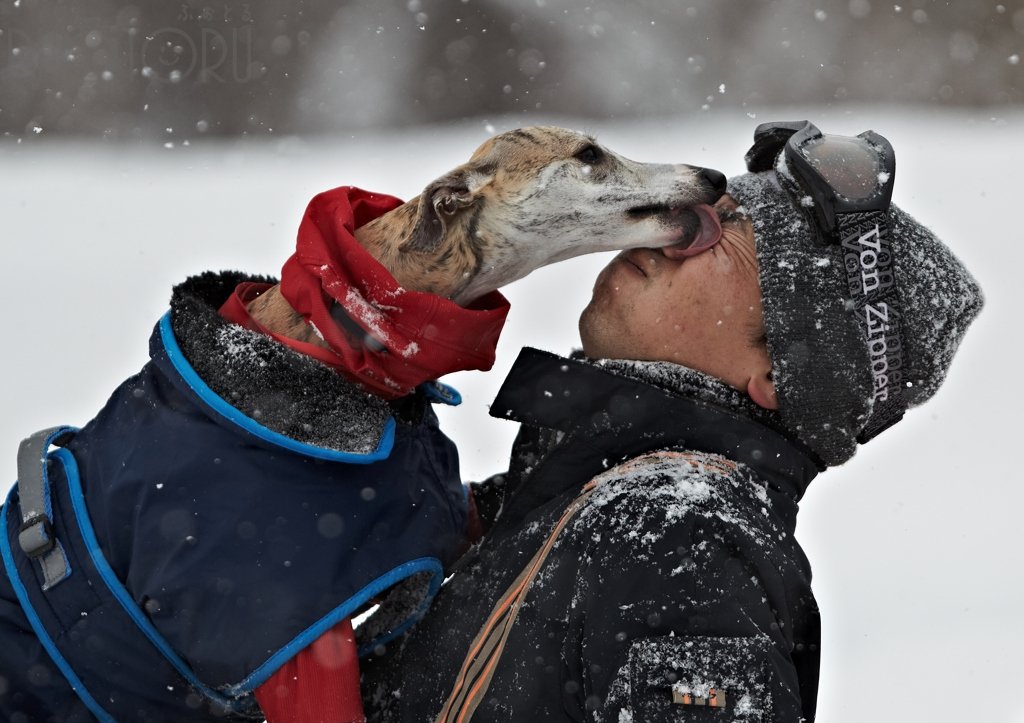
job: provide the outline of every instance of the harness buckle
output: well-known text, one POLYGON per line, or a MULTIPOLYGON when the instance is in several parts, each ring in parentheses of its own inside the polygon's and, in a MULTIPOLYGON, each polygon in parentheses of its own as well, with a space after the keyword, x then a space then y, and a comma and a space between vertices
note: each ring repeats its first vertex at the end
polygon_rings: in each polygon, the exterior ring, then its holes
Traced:
POLYGON ((25 555, 32 559, 36 559, 44 556, 56 547, 56 538, 51 520, 44 514, 37 514, 23 522, 19 528, 18 535, 19 544, 25 555))

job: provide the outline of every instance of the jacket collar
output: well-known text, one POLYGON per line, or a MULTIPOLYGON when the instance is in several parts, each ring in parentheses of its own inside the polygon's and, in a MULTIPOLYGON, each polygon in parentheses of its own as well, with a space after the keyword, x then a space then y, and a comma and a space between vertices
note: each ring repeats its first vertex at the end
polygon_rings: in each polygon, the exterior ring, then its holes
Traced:
MULTIPOLYGON (((171 301, 171 326, 185 360, 211 390, 246 417, 275 432, 298 442, 344 453, 365 455, 382 448, 382 441, 393 426, 392 409, 388 402, 363 390, 328 367, 265 336, 229 322, 218 313, 218 308, 241 282, 273 283, 272 279, 248 276, 235 272, 207 273, 190 278, 174 288, 171 301)), ((161 346, 158 342, 152 349, 159 351, 161 346)))
POLYGON ((786 437, 784 430, 773 428, 769 415, 761 415, 724 391, 730 389, 705 376, 679 373, 675 381, 664 366, 651 368, 566 358, 534 349, 524 348, 491 406, 491 415, 561 432, 561 440, 518 493, 511 506, 522 510, 536 506, 629 457, 660 448, 673 447, 716 453, 746 465, 768 482, 769 486, 795 502, 799 500, 820 467, 810 452, 797 441, 786 437), (652 383, 655 371, 663 383, 652 383))

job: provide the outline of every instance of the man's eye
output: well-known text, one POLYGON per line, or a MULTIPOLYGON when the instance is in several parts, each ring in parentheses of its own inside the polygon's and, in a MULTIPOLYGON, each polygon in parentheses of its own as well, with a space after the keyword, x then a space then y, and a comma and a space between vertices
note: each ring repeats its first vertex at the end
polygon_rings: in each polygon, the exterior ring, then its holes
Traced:
POLYGON ((582 163, 589 165, 597 164, 602 159, 604 154, 600 148, 593 144, 589 144, 576 153, 574 157, 582 163))

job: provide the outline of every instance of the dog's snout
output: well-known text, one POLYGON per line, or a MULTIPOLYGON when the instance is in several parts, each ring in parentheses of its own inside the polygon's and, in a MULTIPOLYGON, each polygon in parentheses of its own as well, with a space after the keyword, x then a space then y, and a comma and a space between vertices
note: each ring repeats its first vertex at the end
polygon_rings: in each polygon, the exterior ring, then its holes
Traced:
POLYGON ((726 191, 727 187, 727 180, 724 174, 714 169, 706 168, 697 168, 697 174, 701 181, 705 183, 719 196, 723 195, 726 191))

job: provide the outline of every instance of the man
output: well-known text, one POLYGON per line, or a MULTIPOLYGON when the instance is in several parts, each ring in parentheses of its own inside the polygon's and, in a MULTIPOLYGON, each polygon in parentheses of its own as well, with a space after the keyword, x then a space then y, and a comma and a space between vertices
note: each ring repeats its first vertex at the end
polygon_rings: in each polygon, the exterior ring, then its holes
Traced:
POLYGON ((939 388, 962 336, 983 305, 980 290, 970 274, 929 231, 889 202, 895 168, 890 145, 874 133, 851 139, 823 135, 809 123, 762 125, 747 160, 751 173, 732 179, 718 207, 723 223, 720 243, 689 259, 672 250, 635 250, 621 254, 601 273, 579 324, 585 359, 569 359, 525 349, 492 407, 492 414, 523 422, 507 475, 488 481, 504 493, 499 515, 483 543, 462 560, 428 616, 401 644, 380 651, 364 676, 364 695, 372 720, 443 721, 813 721, 815 713, 820 635, 809 565, 793 536, 799 499, 818 472, 850 459, 857 447, 899 420, 906 406, 921 404, 939 388))

